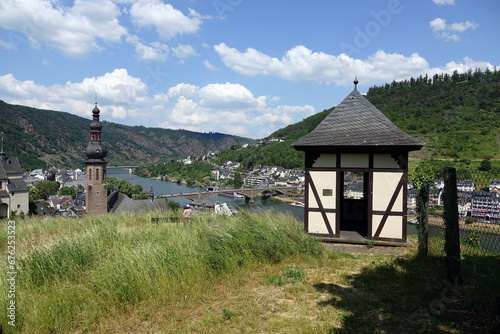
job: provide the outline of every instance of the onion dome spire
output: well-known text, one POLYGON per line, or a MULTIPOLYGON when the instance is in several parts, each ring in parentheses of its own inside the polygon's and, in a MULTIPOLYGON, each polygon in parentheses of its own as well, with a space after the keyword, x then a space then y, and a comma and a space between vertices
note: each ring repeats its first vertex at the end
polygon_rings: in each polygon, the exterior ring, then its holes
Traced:
POLYGON ((92 111, 93 118, 91 123, 89 124, 90 132, 90 140, 88 145, 86 149, 86 153, 87 157, 91 160, 104 160, 107 154, 107 150, 106 146, 102 142, 102 124, 99 120, 100 112, 96 102, 93 110, 92 111))

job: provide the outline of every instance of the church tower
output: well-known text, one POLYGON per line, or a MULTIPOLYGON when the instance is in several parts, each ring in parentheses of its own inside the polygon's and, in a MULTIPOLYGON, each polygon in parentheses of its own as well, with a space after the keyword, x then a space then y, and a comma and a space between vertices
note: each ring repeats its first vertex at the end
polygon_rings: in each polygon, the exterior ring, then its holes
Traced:
POLYGON ((107 162, 103 159, 107 156, 107 149, 102 142, 102 125, 99 120, 100 111, 97 106, 97 103, 92 111, 93 119, 89 126, 90 128, 90 140, 86 150, 87 161, 86 162, 86 176, 87 180, 86 195, 86 208, 87 214, 96 214, 107 213, 107 195, 106 172, 106 166, 107 162))

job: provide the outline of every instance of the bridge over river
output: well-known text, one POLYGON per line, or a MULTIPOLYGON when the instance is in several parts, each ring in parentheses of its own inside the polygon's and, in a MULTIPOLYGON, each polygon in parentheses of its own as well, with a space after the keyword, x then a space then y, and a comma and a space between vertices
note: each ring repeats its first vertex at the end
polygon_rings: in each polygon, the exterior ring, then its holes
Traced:
POLYGON ((284 195, 287 191, 296 192, 298 187, 280 186, 273 186, 271 187, 249 188, 231 189, 227 189, 211 191, 188 192, 168 194, 157 196, 163 198, 178 197, 182 197, 190 199, 193 201, 202 201, 214 195, 221 194, 232 194, 242 195, 245 197, 245 201, 249 202, 253 202, 255 197, 256 196, 264 193, 269 194, 272 196, 279 195, 284 195))

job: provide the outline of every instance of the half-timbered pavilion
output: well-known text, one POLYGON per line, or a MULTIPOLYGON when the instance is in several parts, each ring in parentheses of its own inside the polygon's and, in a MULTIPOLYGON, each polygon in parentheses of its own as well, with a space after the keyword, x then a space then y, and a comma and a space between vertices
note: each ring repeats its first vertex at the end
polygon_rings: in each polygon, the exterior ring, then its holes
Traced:
POLYGON ((408 152, 423 148, 424 143, 401 130, 361 94, 357 90, 357 79, 354 89, 314 130, 292 144, 295 149, 305 152, 306 189, 304 222, 306 232, 331 241, 354 242, 366 242, 366 239, 383 242, 407 243, 407 196, 408 152))

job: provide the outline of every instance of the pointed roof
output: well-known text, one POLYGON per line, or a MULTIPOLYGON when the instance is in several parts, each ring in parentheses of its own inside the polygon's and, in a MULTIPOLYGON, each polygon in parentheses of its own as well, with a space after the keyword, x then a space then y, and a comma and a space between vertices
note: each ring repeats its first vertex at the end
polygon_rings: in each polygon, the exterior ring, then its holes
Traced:
POLYGON ((407 151, 418 150, 424 146, 423 142, 401 130, 394 124, 379 110, 363 96, 357 90, 357 80, 354 80, 355 88, 313 131, 291 144, 296 149, 302 151, 322 151, 326 149, 331 150, 342 151, 346 150, 353 151, 360 151, 360 147, 363 151, 403 150, 407 151))

